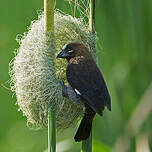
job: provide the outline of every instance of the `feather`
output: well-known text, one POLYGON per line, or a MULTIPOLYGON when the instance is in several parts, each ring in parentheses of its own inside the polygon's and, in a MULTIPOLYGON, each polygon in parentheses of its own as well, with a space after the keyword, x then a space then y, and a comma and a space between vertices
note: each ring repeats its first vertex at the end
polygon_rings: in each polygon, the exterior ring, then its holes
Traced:
POLYGON ((58 55, 57 57, 62 58, 66 58, 68 62, 68 65, 66 70, 66 74, 67 80, 70 85, 77 95, 79 95, 85 105, 85 108, 84 115, 79 127, 75 136, 75 141, 79 141, 86 140, 89 136, 91 131, 92 125, 92 121, 96 113, 97 113, 101 116, 102 116, 104 108, 107 107, 111 112, 111 99, 105 82, 103 78, 102 74, 99 69, 92 57, 88 49, 83 44, 79 43, 71 43, 66 45, 65 45, 62 50, 58 55))
POLYGON ((102 111, 103 111, 105 106, 107 106, 108 109, 111 110, 111 107, 110 96, 104 80, 102 75, 94 61, 91 59, 83 59, 76 63, 69 63, 66 72, 67 79, 72 88, 74 88, 80 92, 81 93, 81 97, 83 98, 85 103, 87 104, 93 109, 100 115, 102 115, 102 111))

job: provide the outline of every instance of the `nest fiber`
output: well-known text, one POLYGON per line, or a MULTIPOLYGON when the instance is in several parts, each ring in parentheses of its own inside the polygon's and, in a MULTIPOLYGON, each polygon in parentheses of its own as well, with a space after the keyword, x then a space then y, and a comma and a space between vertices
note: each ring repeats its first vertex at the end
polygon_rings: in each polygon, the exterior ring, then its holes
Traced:
POLYGON ((46 36, 44 28, 44 15, 40 15, 37 21, 32 22, 27 33, 25 33, 19 41, 20 46, 16 52, 16 55, 10 66, 11 67, 10 74, 11 74, 12 86, 11 85, 12 90, 16 92, 17 102, 19 108, 27 118, 27 122, 28 126, 38 128, 47 127, 48 106, 51 102, 51 107, 53 110, 54 106, 52 105, 56 105, 56 125, 57 129, 64 129, 69 127, 74 124, 80 119, 83 114, 83 105, 79 106, 73 102, 66 98, 62 97, 62 89, 59 80, 66 81, 65 72, 67 61, 63 61, 54 59, 55 52, 58 53, 63 46, 68 43, 76 41, 83 43, 89 48, 93 54, 95 54, 95 50, 94 46, 95 42, 95 36, 90 33, 87 26, 83 23, 81 19, 76 19, 69 15, 64 15, 56 11, 55 16, 55 29, 56 47, 56 51, 53 51, 47 43, 49 38, 46 36))

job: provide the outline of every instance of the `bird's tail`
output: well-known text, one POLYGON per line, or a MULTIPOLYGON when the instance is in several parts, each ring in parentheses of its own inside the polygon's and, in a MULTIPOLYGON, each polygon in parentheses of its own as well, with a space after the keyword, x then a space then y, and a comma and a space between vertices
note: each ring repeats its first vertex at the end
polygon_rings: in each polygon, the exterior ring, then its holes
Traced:
POLYGON ((74 138, 76 142, 82 141, 87 139, 90 135, 92 126, 92 122, 94 117, 96 113, 92 108, 86 105, 85 106, 85 110, 83 119, 82 119, 79 127, 74 138))
POLYGON ((87 139, 90 135, 92 126, 92 119, 90 120, 88 120, 84 117, 81 122, 79 127, 74 138, 76 142, 82 141, 87 139))

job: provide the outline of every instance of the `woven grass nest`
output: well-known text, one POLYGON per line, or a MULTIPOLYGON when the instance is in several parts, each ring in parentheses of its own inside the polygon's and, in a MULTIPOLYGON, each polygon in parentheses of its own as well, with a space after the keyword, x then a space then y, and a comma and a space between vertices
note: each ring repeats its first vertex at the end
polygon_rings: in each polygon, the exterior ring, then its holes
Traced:
POLYGON ((66 98, 62 96, 62 89, 59 81, 66 81, 65 71, 67 63, 66 61, 54 58, 56 55, 65 44, 76 41, 85 44, 89 48, 94 56, 96 52, 94 47, 96 36, 91 34, 89 31, 89 27, 83 23, 82 19, 75 18, 69 15, 65 15, 56 10, 54 15, 55 19, 55 30, 56 48, 56 52, 49 48, 49 46, 47 42, 49 38, 46 36, 44 28, 44 14, 39 15, 38 20, 32 22, 26 33, 18 40, 20 47, 15 52, 15 56, 13 60, 10 65, 11 84, 11 88, 16 94, 17 100, 17 104, 19 108, 27 118, 27 123, 29 127, 34 128, 40 128, 47 127, 48 110, 48 106, 51 101, 52 109, 56 103, 56 126, 58 130, 67 128, 71 126, 76 123, 82 117, 83 113, 83 105, 78 105, 66 98))

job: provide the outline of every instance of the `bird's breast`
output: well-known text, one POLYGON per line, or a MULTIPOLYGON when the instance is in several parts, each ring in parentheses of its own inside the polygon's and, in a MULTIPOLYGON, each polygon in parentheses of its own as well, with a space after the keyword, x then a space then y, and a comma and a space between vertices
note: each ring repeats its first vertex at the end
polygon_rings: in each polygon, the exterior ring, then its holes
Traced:
POLYGON ((84 56, 77 56, 75 57, 70 59, 69 63, 72 64, 70 63, 75 64, 79 64, 81 62, 85 60, 84 56))

